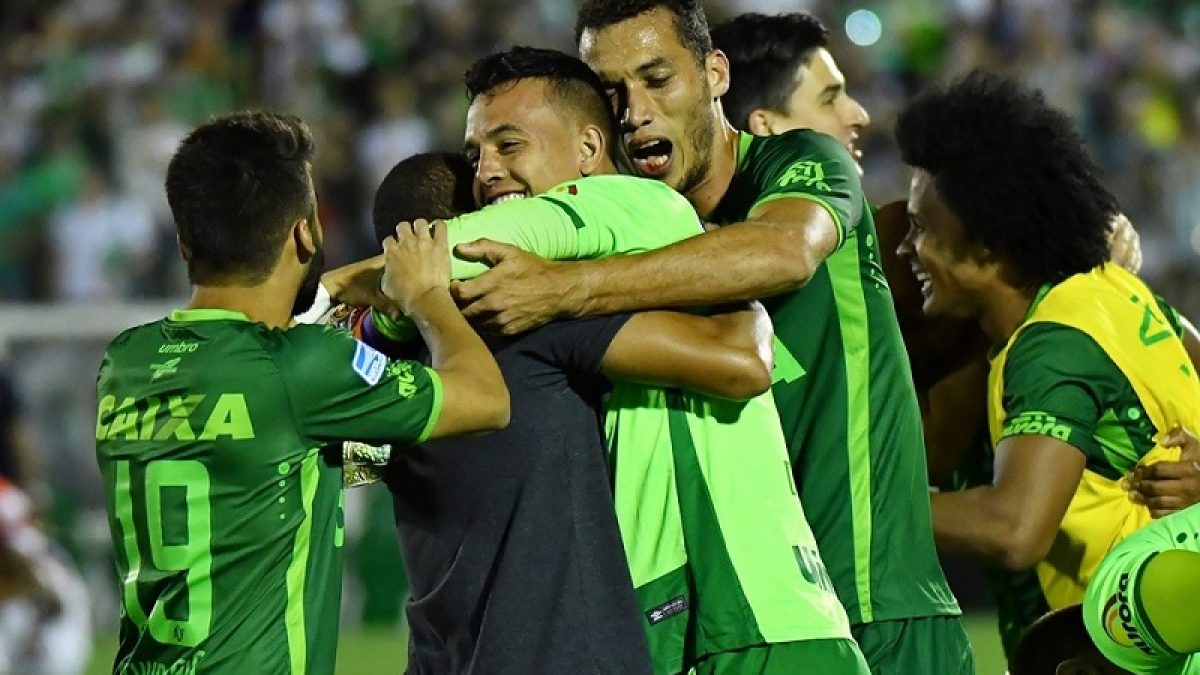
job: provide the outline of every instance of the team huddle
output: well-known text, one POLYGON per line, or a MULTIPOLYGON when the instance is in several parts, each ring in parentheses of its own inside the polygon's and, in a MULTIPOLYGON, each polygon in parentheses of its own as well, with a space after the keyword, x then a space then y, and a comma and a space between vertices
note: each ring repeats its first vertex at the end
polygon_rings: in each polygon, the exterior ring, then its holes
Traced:
POLYGON ((711 30, 696 1, 583 0, 576 19, 578 56, 521 46, 479 59, 463 76, 470 99, 462 150, 402 157, 376 190, 372 215, 382 255, 327 272, 310 165, 321 160, 301 119, 265 111, 236 113, 204 124, 182 141, 167 171, 166 190, 194 293, 186 308, 115 337, 99 370, 96 436, 123 604, 115 673, 333 673, 341 589, 344 489, 390 490, 407 577, 408 673, 974 674, 976 667, 957 603, 942 573, 937 551, 968 554, 988 567, 1011 672, 1200 672, 1200 623, 1186 604, 1200 584, 1200 496, 1192 493, 1200 456, 1200 340, 1191 325, 1137 278, 1137 240, 1069 119, 1013 80, 980 71, 915 97, 896 120, 896 140, 913 176, 907 203, 874 207, 862 190, 858 133, 871 118, 851 96, 814 16, 745 14, 711 30))

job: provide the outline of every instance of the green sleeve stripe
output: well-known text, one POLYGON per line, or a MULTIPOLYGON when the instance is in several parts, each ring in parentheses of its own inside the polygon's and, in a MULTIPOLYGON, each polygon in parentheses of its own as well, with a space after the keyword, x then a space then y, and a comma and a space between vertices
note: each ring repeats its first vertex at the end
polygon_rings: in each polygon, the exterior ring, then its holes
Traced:
POLYGON ((430 384, 433 391, 431 407, 428 419, 425 426, 415 443, 423 443, 429 438, 440 416, 443 405, 443 387, 438 373, 434 369, 426 368, 426 371, 430 378, 430 384))
POLYGON ((301 675, 307 672, 307 652, 305 600, 313 514, 313 504, 319 481, 318 457, 320 449, 312 448, 301 463, 300 471, 301 489, 304 517, 296 532, 292 557, 286 572, 287 599, 285 613, 285 623, 291 671, 295 675, 301 675))
POLYGON ((568 204, 546 195, 540 195, 539 198, 553 204, 563 210, 568 216, 572 222, 577 231, 584 229, 585 225, 584 221, 575 209, 568 204))
POLYGON ((1154 551, 1138 564, 1136 569, 1132 571, 1133 581, 1131 585, 1133 589, 1132 598, 1135 608, 1135 616, 1140 618, 1138 627, 1145 630, 1142 637, 1154 651, 1175 656, 1181 655, 1170 647, 1151 622, 1143 602, 1143 596, 1141 588, 1145 571, 1150 563, 1161 551, 1154 551))
POLYGON ((856 250, 842 250, 826 259, 841 335, 847 391, 846 423, 851 522, 853 535, 855 584, 861 621, 867 623, 873 622, 871 550, 872 540, 872 475, 870 437, 870 349, 868 316, 856 250))
POLYGON ((845 241, 846 235, 846 229, 839 214, 828 202, 817 196, 805 193, 789 193, 772 194, 765 196, 754 203, 747 213, 751 213, 760 206, 779 199, 792 198, 805 199, 821 205, 829 214, 833 220, 837 231, 837 243, 834 250, 840 249, 845 241))

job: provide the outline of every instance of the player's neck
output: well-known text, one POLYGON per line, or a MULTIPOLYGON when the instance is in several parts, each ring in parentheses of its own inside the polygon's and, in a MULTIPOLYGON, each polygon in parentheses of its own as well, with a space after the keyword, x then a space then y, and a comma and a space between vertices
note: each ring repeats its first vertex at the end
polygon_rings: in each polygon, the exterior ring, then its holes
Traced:
POLYGON ((718 114, 714 132, 712 158, 707 174, 700 182, 685 195, 701 217, 706 217, 716 209, 732 181, 737 168, 739 141, 739 133, 728 123, 723 114, 718 114))
POLYGON ((295 296, 294 287, 289 297, 284 285, 273 276, 265 282, 254 286, 221 286, 195 285, 187 309, 217 309, 238 312, 246 315, 250 321, 262 323, 272 328, 287 328, 291 321, 291 311, 295 296))
POLYGON ((994 344, 1003 344, 1023 323, 1036 294, 1036 290, 1028 290, 1001 283, 997 283, 994 289, 985 295, 983 311, 980 316, 980 325, 983 331, 994 344))

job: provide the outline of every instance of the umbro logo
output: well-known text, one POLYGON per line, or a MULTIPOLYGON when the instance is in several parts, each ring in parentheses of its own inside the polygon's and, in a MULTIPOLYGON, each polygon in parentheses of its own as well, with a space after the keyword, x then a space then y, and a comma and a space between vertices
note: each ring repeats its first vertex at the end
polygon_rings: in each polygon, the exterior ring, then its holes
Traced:
POLYGON ((162 363, 149 365, 153 373, 151 379, 153 381, 162 377, 175 374, 181 361, 181 357, 175 357, 162 363))

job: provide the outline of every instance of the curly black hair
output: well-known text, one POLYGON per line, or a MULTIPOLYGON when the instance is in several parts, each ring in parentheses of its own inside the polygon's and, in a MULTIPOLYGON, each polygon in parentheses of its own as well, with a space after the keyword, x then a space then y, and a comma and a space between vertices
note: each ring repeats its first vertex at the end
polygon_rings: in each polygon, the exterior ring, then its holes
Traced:
POLYGON ((1099 169, 1085 149, 1085 143, 1068 116, 1048 105, 1040 91, 1029 90, 1010 78, 978 70, 947 86, 930 88, 913 99, 898 116, 895 135, 905 163, 930 173, 940 195, 962 223, 967 239, 1011 261, 1029 285, 1054 283, 1103 263, 1110 257, 1107 241, 1111 219, 1120 209, 1116 199, 1101 183, 1099 169))
POLYGON ((682 43, 691 53, 698 64, 702 64, 713 48, 704 10, 696 0, 583 0, 577 12, 575 31, 575 40, 577 45, 584 31, 602 29, 662 7, 671 14, 675 29, 682 43))
POLYGON ((237 282, 257 283, 267 278, 274 267, 290 228, 297 219, 308 218, 310 227, 316 225, 312 218, 315 208, 309 165, 316 148, 309 127, 296 116, 258 110, 239 112, 216 118, 195 129, 182 141, 170 161, 165 178, 166 193, 182 245, 187 248, 187 272, 192 284, 211 284, 237 282))
POLYGON ((828 30, 816 17, 808 13, 800 12, 770 16, 757 13, 745 13, 714 28, 711 33, 713 47, 724 52, 730 61, 730 88, 720 99, 727 117, 738 128, 747 129, 751 111, 758 109, 786 113, 789 99, 801 81, 796 78, 800 65, 808 65, 816 49, 828 47, 828 30))
POLYGON ((391 169, 375 192, 372 210, 372 218, 377 239, 381 244, 388 236, 394 236, 396 225, 402 221, 413 221, 419 219, 449 219, 476 209, 472 189, 474 171, 463 154, 446 152, 429 152, 414 155, 402 160, 391 169))
POLYGON ((615 121, 604 86, 597 75, 580 59, 556 50, 517 46, 508 51, 492 54, 474 62, 464 74, 464 82, 471 100, 504 85, 525 79, 543 79, 549 82, 547 89, 548 103, 567 113, 580 113, 584 119, 599 124, 610 139, 615 128, 615 121))

